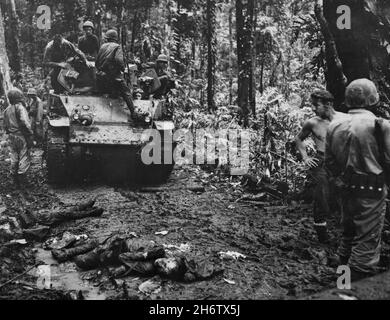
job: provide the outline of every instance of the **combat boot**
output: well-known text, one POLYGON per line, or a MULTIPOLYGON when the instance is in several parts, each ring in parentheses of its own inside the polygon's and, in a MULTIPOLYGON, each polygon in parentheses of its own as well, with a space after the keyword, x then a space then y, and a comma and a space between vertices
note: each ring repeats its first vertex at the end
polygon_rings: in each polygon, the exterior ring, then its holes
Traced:
POLYGON ((321 244, 328 244, 329 242, 329 238, 327 228, 327 224, 325 223, 323 224, 316 224, 315 223, 314 228, 317 234, 318 239, 321 244))

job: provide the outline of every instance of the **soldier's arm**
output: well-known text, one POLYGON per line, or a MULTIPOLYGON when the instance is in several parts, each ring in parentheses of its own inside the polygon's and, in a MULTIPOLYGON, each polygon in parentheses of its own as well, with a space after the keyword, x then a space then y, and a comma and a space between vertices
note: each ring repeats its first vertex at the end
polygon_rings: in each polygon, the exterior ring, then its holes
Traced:
POLYGON ((50 44, 46 46, 44 54, 43 63, 45 67, 58 67, 59 65, 59 63, 53 62, 51 61, 52 51, 52 45, 51 47, 50 44))
POLYGON ((306 145, 304 142, 312 133, 313 128, 314 124, 312 119, 305 122, 300 132, 297 136, 295 140, 297 148, 301 155, 304 162, 310 167, 315 167, 317 164, 317 160, 309 157, 306 150, 306 145))
POLYGON ((69 47, 71 48, 72 54, 77 56, 80 57, 83 63, 87 64, 87 59, 84 53, 72 43, 70 42, 68 42, 69 47))
POLYGON ((84 53, 80 50, 74 46, 75 54, 79 56, 85 64, 86 62, 87 64, 87 59, 84 53))

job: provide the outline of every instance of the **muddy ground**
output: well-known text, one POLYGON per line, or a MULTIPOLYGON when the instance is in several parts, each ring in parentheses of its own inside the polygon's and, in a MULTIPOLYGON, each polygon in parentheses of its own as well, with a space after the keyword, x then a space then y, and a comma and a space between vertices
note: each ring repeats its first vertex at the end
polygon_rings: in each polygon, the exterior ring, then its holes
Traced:
MULTIPOLYGON (((97 239, 102 242, 112 235, 136 235, 160 244, 182 246, 186 255, 208 257, 210 262, 224 269, 224 273, 216 276, 210 280, 188 284, 155 277, 154 281, 159 289, 148 295, 139 291, 139 285, 151 278, 133 277, 113 279, 106 268, 84 272, 80 270, 71 261, 60 265, 51 256, 50 251, 43 250, 41 242, 30 242, 26 245, 14 245, 11 250, 4 251, 0 260, 0 299, 201 299, 293 299, 305 297, 335 286, 335 269, 328 267, 328 257, 335 253, 340 230, 335 217, 331 223, 332 243, 327 246, 319 245, 313 232, 310 205, 294 203, 287 206, 281 201, 274 201, 262 206, 238 201, 246 193, 238 180, 204 171, 197 167, 177 168, 162 192, 145 193, 126 186, 118 188, 101 185, 90 185, 55 188, 47 185, 40 151, 35 149, 31 177, 31 186, 23 191, 14 188, 8 171, 9 165, 7 152, 2 149, 0 159, 0 172, 1 216, 17 216, 26 210, 35 211, 61 206, 74 205, 95 197, 99 206, 105 209, 103 216, 64 223, 50 231, 50 236, 58 236, 67 231, 77 235, 85 234, 91 239, 97 239), (38 290, 37 285, 37 272, 33 265, 51 265, 52 290, 38 290), (234 251, 245 255, 246 259, 232 260, 221 260, 218 252, 234 251), (204 192, 194 192, 187 189, 193 185, 206 187, 204 192), (168 231, 168 235, 155 235, 161 231, 168 231), (22 273, 26 274, 13 281, 9 281, 22 273)), ((389 246, 384 246, 384 255, 390 254, 389 246)))

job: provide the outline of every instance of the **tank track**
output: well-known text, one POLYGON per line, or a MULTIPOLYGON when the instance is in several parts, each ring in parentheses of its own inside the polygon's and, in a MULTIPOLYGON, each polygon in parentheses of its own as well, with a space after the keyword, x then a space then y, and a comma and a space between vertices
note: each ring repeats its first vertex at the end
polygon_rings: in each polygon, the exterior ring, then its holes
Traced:
POLYGON ((68 175, 67 150, 67 143, 64 141, 67 141, 67 131, 63 129, 51 128, 48 129, 46 141, 46 158, 47 172, 48 182, 52 184, 65 184, 68 180, 69 176, 68 175))

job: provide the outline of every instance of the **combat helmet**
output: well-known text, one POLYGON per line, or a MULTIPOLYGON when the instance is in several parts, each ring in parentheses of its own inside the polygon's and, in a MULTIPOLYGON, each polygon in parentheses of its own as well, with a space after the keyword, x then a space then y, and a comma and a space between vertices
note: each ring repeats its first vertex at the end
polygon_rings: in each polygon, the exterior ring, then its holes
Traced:
POLYGON ((36 89, 32 88, 28 89, 27 95, 30 96, 37 96, 37 92, 36 89))
POLYGON ((375 84, 371 80, 365 79, 359 79, 354 81, 347 87, 345 95, 346 100, 346 104, 349 109, 372 107, 378 104, 380 100, 379 94, 375 84))
POLYGON ((116 30, 112 29, 108 30, 105 34, 105 39, 108 41, 118 41, 119 37, 118 36, 118 32, 116 30))
POLYGON ((87 21, 83 23, 83 29, 87 28, 88 27, 92 28, 94 31, 95 27, 94 29, 94 25, 91 21, 87 21))
POLYGON ((21 90, 17 89, 18 88, 14 88, 10 90, 7 95, 8 97, 9 102, 13 105, 24 101, 24 96, 21 90))
POLYGON ((156 61, 159 62, 163 62, 168 63, 168 57, 164 54, 160 54, 157 59, 156 61))

